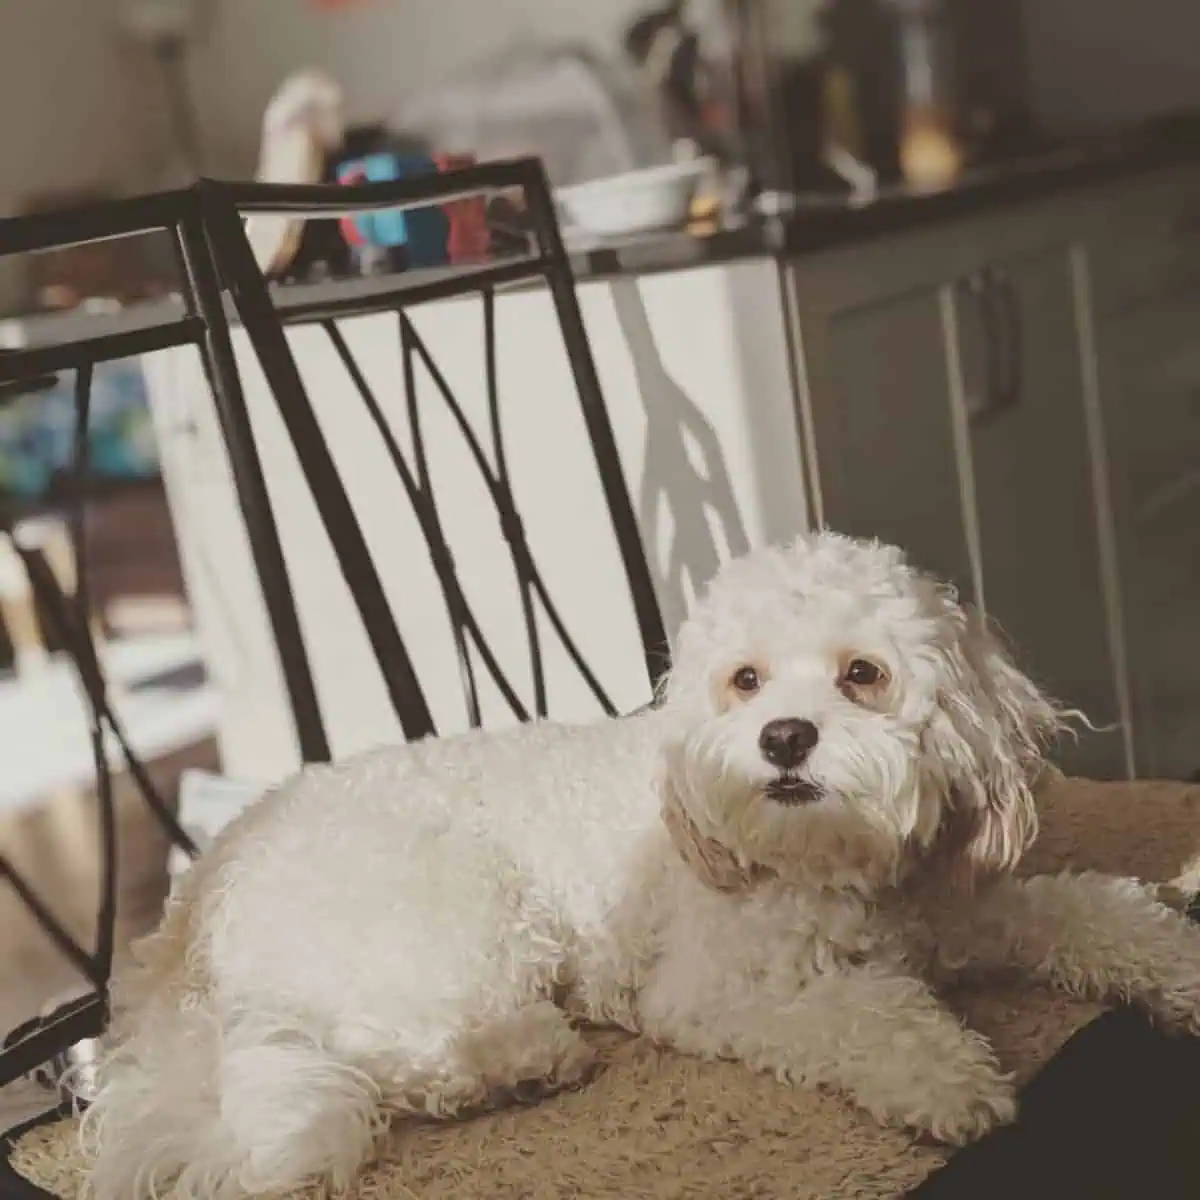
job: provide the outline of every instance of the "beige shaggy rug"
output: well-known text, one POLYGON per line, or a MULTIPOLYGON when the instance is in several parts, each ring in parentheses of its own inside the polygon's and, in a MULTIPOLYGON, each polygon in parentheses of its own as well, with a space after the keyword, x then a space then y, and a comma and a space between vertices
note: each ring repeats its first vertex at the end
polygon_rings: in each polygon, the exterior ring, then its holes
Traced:
MULTIPOLYGON (((717 1197, 734 1200, 898 1197, 945 1159, 945 1149, 919 1143, 899 1131, 881 1129, 838 1097, 796 1090, 734 1064, 698 1062, 621 1035, 597 1032, 604 1068, 586 1087, 533 1105, 454 1124, 407 1124, 399 1128, 352 1192, 352 1200, 559 1200, 570 1197, 623 1200, 717 1197)), ((1177 784, 1104 784, 1055 778, 1043 790, 1043 832, 1025 867, 1030 872, 1086 868, 1175 884, 1164 895, 1171 899, 1200 886, 1200 787, 1177 784)), ((1035 1072, 1069 1036, 1097 1015, 1098 1007, 1008 981, 981 991, 965 991, 950 998, 967 1021, 991 1037, 1003 1061, 1023 1079, 1035 1072)), ((82 1165, 73 1122, 65 1121, 29 1132, 16 1146, 11 1161, 21 1176, 63 1200, 80 1195, 82 1165)), ((316 1200, 324 1191, 298 1192, 292 1200, 316 1200)))

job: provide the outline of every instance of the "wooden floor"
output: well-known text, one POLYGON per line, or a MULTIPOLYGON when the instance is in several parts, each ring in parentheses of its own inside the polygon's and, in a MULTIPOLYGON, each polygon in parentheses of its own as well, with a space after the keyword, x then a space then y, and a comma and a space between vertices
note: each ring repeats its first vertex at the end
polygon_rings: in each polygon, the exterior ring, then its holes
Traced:
MULTIPOLYGON (((49 798, 45 804, 0 823, 0 847, 67 928, 84 946, 92 946, 99 879, 97 828, 98 807, 94 795, 83 793, 49 798)), ((73 993, 86 990, 86 981, 47 938, 11 889, 0 882, 0 1037, 24 1020, 73 993)), ((167 839, 130 781, 122 780, 117 790, 119 871, 117 953, 123 956, 131 940, 155 927, 167 889, 167 839)), ((216 745, 206 741, 150 766, 158 790, 174 804, 180 773, 187 768, 218 769, 216 745)), ((0 1090, 0 1131, 49 1106, 50 1095, 23 1084, 0 1090)))

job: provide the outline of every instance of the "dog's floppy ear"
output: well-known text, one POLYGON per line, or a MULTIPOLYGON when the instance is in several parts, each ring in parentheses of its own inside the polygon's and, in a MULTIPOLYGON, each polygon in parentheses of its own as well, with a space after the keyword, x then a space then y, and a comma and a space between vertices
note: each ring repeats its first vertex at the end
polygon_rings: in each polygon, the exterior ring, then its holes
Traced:
POLYGON ((963 610, 950 598, 946 600, 954 633, 939 665, 938 708, 929 728, 925 761, 944 797, 946 814, 939 845, 955 858, 955 867, 966 876, 1011 870, 1036 838, 1037 826, 1034 786, 1045 765, 1044 748, 1064 724, 1058 708, 1013 663, 980 614, 963 610))

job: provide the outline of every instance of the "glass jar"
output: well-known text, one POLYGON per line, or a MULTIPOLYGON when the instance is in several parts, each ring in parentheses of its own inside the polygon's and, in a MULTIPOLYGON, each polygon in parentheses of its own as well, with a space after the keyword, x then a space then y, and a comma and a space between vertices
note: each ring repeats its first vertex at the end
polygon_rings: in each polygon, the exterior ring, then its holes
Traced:
POLYGON ((898 17, 901 67, 901 101, 898 158, 902 175, 908 185, 918 191, 940 190, 953 184, 961 174, 964 156, 954 117, 952 61, 940 0, 892 0, 898 17))

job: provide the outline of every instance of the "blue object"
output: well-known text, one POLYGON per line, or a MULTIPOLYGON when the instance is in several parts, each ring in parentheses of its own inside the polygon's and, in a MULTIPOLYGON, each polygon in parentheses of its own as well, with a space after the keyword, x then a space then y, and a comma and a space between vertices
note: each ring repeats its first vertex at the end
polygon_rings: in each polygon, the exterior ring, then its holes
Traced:
MULTIPOLYGON (((369 222, 369 229, 363 233, 373 244, 383 246, 406 246, 409 240, 408 213, 401 211, 384 211, 365 214, 369 222)), ((394 181, 404 176, 402 165, 394 154, 379 153, 365 157, 362 163, 364 173, 368 182, 394 181)))
MULTIPOLYGON (((10 399, 0 409, 0 497, 32 501, 48 490, 57 474, 71 468, 76 418, 74 372, 65 372, 51 389, 10 399)), ((88 443, 91 477, 111 481, 153 478, 160 468, 142 366, 136 359, 98 364, 93 375, 88 443)))
MULTIPOLYGON (((404 248, 409 266, 433 266, 448 263, 449 218, 438 206, 429 206, 418 210, 362 213, 353 218, 353 225, 365 242, 374 246, 404 248)), ((369 155, 361 159, 343 164, 339 172, 342 177, 359 173, 367 182, 384 182, 436 173, 438 168, 432 159, 420 155, 402 156, 386 152, 369 155)))

